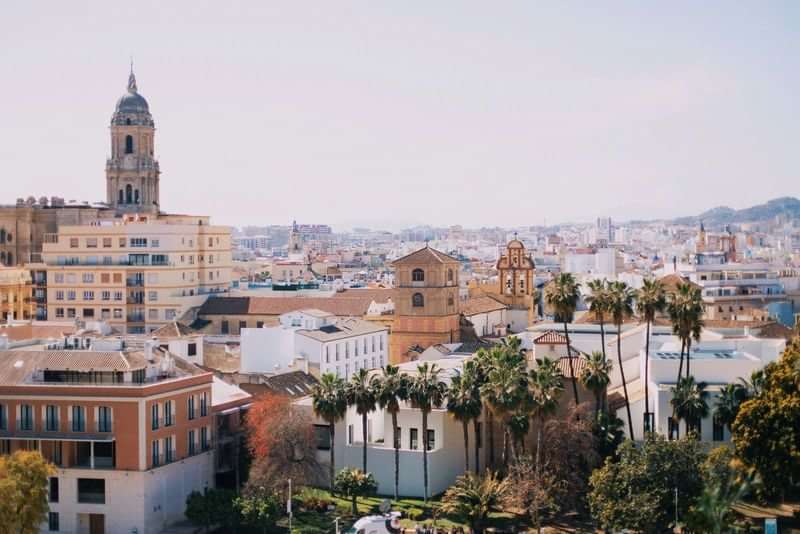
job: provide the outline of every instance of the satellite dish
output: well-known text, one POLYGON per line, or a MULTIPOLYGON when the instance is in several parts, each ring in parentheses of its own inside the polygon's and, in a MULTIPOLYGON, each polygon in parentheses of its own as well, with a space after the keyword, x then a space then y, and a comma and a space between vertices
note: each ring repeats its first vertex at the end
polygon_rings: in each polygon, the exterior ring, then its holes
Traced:
POLYGON ((384 499, 379 506, 379 508, 380 512, 384 514, 388 513, 391 509, 391 503, 389 499, 384 499))

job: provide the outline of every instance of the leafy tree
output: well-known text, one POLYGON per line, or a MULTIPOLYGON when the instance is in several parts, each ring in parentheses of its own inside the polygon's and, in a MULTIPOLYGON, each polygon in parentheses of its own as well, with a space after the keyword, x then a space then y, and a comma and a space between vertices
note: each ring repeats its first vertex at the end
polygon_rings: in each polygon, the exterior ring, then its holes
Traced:
MULTIPOLYGON (((347 407, 344 381, 331 373, 324 373, 321 378, 319 384, 315 385, 312 392, 312 408, 315 414, 329 424, 330 442, 329 479, 331 494, 334 490, 335 456, 335 430, 336 422, 342 419, 345 415, 347 407)), ((395 415, 393 421, 397 420, 395 415)))
POLYGON ((281 508, 282 501, 278 496, 265 490, 254 492, 250 492, 234 500, 234 507, 239 513, 243 521, 246 525, 261 529, 264 534, 270 532, 270 528, 274 526, 281 514, 282 506, 281 508))
POLYGON ((185 515, 190 522, 198 526, 204 527, 207 533, 213 525, 231 529, 237 525, 238 512, 234 505, 235 492, 225 489, 210 489, 203 493, 194 491, 187 496, 185 515))
POLYGON ((621 350, 621 345, 622 325, 625 319, 629 317, 633 314, 633 306, 634 292, 625 282, 612 282, 609 287, 610 298, 609 305, 609 310, 617 331, 617 346, 618 362, 625 401, 630 439, 634 439, 632 419, 629 398, 622 359, 621 350))
POLYGON ((352 376, 350 381, 346 384, 345 395, 348 406, 355 406, 357 413, 362 417, 362 470, 367 473, 367 415, 376 409, 376 401, 375 392, 372 387, 369 375, 369 371, 362 367, 352 376))
MULTIPOLYGON (((575 374, 568 328, 568 323, 571 322, 580 296, 580 289, 579 285, 571 273, 561 273, 546 287, 545 294, 545 303, 553 309, 557 318, 563 323, 564 333, 566 339, 567 351, 567 355, 570 368, 570 376, 574 378, 575 374)), ((572 379, 572 386, 575 405, 579 404, 577 385, 576 381, 572 379)))
POLYGON ((694 377, 690 375, 680 379, 677 385, 671 388, 672 394, 670 401, 678 421, 685 420, 687 425, 687 434, 690 429, 699 429, 700 421, 708 415, 709 411, 707 400, 709 394, 706 390, 707 384, 704 382, 695 382, 694 377))
POLYGON ((432 409, 441 407, 445 400, 447 389, 447 385, 438 378, 440 370, 435 363, 431 364, 425 362, 417 366, 417 375, 411 379, 409 386, 409 398, 413 406, 421 412, 422 418, 422 428, 424 491, 424 501, 427 502, 428 494, 428 463, 427 459, 428 443, 427 437, 428 431, 428 416, 432 409))
POLYGON ((696 440, 667 441, 660 435, 649 433, 640 447, 628 440, 620 446, 618 463, 607 457, 603 467, 594 471, 590 479, 589 502, 594 519, 605 529, 616 531, 624 529, 646 532, 659 532, 673 522, 676 508, 675 497, 676 487, 678 496, 677 508, 679 516, 683 518, 691 506, 695 503, 703 488, 701 465, 705 458, 701 444, 696 440))
POLYGON ((503 481, 491 471, 487 471, 482 476, 471 472, 458 477, 453 485, 447 489, 442 498, 442 511, 468 523, 473 533, 482 533, 490 513, 501 510, 503 502, 508 492, 509 484, 508 480, 503 481))
POLYGON ((671 321, 673 334, 680 338, 682 342, 679 367, 676 383, 680 382, 682 374, 685 353, 687 355, 686 376, 690 374, 689 362, 692 340, 699 341, 701 332, 704 325, 703 318, 704 311, 701 290, 689 282, 678 284, 675 292, 670 294, 667 305, 667 311, 671 321))
POLYGON ((600 457, 604 459, 610 457, 615 460, 618 458, 617 449, 624 439, 624 422, 613 413, 602 411, 594 422, 592 428, 595 438, 596 448, 600 457))
POLYGON ((457 421, 461 422, 464 440, 465 464, 465 472, 469 471, 469 423, 478 419, 482 412, 482 405, 479 388, 479 384, 475 383, 476 373, 466 368, 478 365, 472 361, 466 361, 464 365, 464 373, 458 373, 452 378, 450 387, 447 393, 447 410, 457 421))
POLYGON ((605 322, 606 314, 609 310, 610 297, 608 287, 608 282, 605 278, 604 280, 596 279, 586 283, 591 293, 583 297, 589 307, 589 311, 592 312, 599 322, 600 326, 602 355, 604 360, 606 360, 605 327, 605 322))
POLYGON ((49 478, 56 470, 42 456, 39 451, 29 451, 19 450, 10 455, 0 456, 0 515, 1 519, 0 533, 38 534, 40 525, 46 519, 48 508, 48 488, 49 478))
POLYGON ((759 493, 762 498, 783 497, 800 478, 800 382, 800 342, 794 341, 784 352, 780 359, 767 365, 764 370, 763 384, 758 394, 741 405, 732 429, 733 440, 737 455, 747 466, 755 469, 764 484, 759 493))
POLYGON ((395 500, 399 499, 399 457, 400 439, 398 425, 398 413, 400 409, 400 402, 408 399, 408 380, 407 375, 400 373, 398 366, 387 365, 383 368, 382 375, 373 379, 372 387, 375 393, 377 403, 381 408, 390 413, 392 422, 392 434, 395 462, 395 483, 394 488, 395 500))
POLYGON ((359 469, 351 468, 344 468, 335 476, 335 483, 337 490, 347 497, 351 498, 352 508, 352 513, 355 517, 358 513, 357 508, 357 498, 370 495, 376 491, 377 487, 376 481, 371 473, 365 473, 359 469))
POLYGON ((608 361, 602 353, 594 350, 591 355, 584 355, 585 360, 585 364, 580 376, 581 383, 595 395, 595 418, 597 418, 601 410, 602 404, 602 398, 610 381, 610 374, 613 366, 612 362, 608 361))
POLYGON ((661 281, 653 279, 645 279, 643 282, 643 287, 638 291, 636 301, 636 306, 640 319, 646 321, 646 347, 644 377, 645 395, 644 432, 646 433, 655 430, 651 426, 651 419, 649 389, 649 357, 650 337, 651 326, 657 314, 663 312, 666 307, 666 300, 664 287, 661 281))

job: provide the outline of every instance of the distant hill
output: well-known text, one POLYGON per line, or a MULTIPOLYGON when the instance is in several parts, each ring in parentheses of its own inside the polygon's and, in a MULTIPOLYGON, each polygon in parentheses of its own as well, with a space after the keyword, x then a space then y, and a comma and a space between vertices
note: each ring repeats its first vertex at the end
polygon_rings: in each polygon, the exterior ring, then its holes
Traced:
POLYGON ((733 223, 756 222, 772 220, 779 215, 783 215, 789 218, 800 218, 800 199, 792 197, 781 197, 762 204, 738 210, 723 206, 713 208, 696 216, 681 217, 673 219, 672 223, 689 225, 698 224, 701 220, 707 226, 723 225, 733 223))

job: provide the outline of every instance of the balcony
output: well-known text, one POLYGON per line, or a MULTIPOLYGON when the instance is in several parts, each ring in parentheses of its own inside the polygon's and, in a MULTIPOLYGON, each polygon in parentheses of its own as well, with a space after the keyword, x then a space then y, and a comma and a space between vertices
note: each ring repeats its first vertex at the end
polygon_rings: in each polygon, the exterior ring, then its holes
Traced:
POLYGON ((128 278, 126 280, 126 286, 129 287, 143 287, 144 285, 144 277, 142 276, 140 277, 136 276, 138 277, 128 278))
POLYGON ((126 317, 127 322, 132 323, 144 323, 145 321, 145 315, 143 314, 128 314, 126 317))

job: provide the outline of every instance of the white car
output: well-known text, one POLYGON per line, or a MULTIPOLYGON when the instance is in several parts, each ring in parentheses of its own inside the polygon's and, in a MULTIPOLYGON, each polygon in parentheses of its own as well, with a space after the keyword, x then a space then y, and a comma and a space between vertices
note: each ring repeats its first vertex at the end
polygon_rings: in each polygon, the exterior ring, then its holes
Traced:
POLYGON ((400 520, 401 512, 391 512, 383 515, 375 515, 363 517, 356 522, 351 529, 347 530, 346 534, 399 534, 401 531, 400 520))

